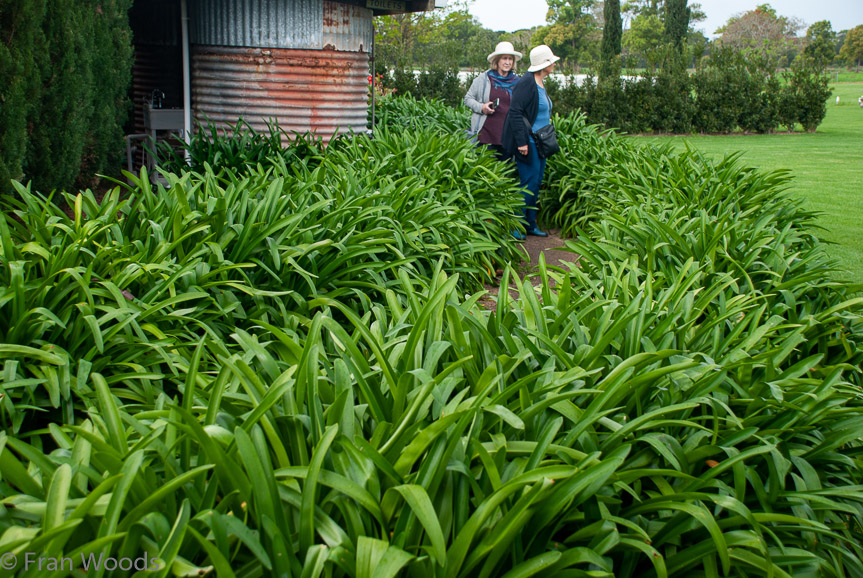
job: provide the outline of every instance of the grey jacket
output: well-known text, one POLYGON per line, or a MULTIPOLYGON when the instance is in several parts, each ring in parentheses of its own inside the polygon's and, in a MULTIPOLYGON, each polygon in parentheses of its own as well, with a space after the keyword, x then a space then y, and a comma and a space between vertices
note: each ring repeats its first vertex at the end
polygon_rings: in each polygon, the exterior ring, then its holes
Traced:
POLYGON ((491 83, 488 76, 488 70, 477 76, 473 81, 467 93, 464 98, 464 104, 472 111, 471 122, 469 133, 474 136, 478 134, 482 128, 486 119, 486 115, 482 114, 482 110, 483 104, 489 102, 491 83))

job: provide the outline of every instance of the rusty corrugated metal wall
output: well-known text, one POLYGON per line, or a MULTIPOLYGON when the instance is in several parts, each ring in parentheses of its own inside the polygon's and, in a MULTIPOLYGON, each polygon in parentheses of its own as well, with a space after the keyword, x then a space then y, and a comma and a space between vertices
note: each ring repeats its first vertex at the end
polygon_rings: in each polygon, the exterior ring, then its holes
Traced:
POLYGON ((257 130, 267 131, 267 120, 275 119, 283 130, 300 132, 313 131, 328 141, 335 132, 362 132, 366 129, 368 88, 368 57, 365 53, 333 51, 195 46, 193 50, 192 95, 196 116, 202 122, 208 120, 220 125, 233 124, 241 117, 257 130))
POLYGON ((266 130, 266 122, 275 119, 284 130, 302 132, 313 130, 327 142, 335 132, 365 131, 368 102, 369 49, 372 41, 372 13, 369 9, 323 0, 200 0, 191 4, 192 68, 192 99, 195 116, 201 122, 208 120, 222 125, 235 122, 241 117, 258 130, 266 130))

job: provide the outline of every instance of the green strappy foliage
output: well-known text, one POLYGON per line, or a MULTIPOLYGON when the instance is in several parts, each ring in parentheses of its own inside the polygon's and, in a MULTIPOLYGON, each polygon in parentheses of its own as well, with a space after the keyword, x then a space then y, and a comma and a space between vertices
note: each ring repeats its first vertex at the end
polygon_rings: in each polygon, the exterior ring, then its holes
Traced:
MULTIPOLYGON (((161 575, 414 577, 641 576, 863 576, 863 473, 861 469, 863 301, 829 280, 829 268, 808 216, 784 194, 785 176, 749 170, 733 159, 714 165, 698 155, 625 147, 576 121, 558 125, 565 138, 583 142, 585 159, 619 158, 579 170, 569 154, 553 170, 595 175, 590 183, 571 183, 593 202, 572 212, 579 264, 566 271, 540 265, 536 284, 505 266, 499 300, 491 311, 464 290, 483 280, 482 262, 445 240, 509 225, 511 179, 434 127, 421 134, 382 131, 373 139, 339 140, 322 154, 224 168, 165 175, 169 186, 154 190, 143 177, 97 201, 90 192, 68 196, 72 218, 22 187, 20 205, 6 205, 0 227, 0 551, 72 558, 159 558, 161 575)), ((508 240, 487 252, 508 259, 508 240)))

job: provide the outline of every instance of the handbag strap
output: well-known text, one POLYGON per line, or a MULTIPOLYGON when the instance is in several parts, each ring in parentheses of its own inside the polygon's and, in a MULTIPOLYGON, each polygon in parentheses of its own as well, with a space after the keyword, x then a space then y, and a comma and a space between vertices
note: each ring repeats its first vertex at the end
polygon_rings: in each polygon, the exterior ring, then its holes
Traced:
MULTIPOLYGON (((529 136, 534 136, 534 132, 529 122, 526 118, 527 117, 522 116, 524 122, 528 132, 529 136)), ((547 93, 547 91, 545 95, 549 105, 549 113, 551 113, 552 107, 552 105, 549 97, 547 93)))
MULTIPOLYGON (((520 119, 524 121, 524 125, 527 130, 528 136, 532 136, 535 141, 536 137, 534 132, 526 118, 522 115, 520 119)), ((551 124, 551 119, 550 121, 551 113, 551 100, 548 96, 548 92, 545 93, 545 98, 548 102, 549 124, 551 124)))

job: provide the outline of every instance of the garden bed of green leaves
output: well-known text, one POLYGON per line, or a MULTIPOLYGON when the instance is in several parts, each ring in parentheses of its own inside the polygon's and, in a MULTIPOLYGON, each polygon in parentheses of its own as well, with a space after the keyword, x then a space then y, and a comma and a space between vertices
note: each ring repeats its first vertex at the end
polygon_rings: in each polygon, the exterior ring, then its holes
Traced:
MULTIPOLYGON (((572 118, 556 120, 565 153, 550 160, 542 215, 574 236, 566 245, 582 256, 571 270, 539 266, 539 288, 513 274, 521 252, 512 240, 521 198, 513 173, 463 139, 464 113, 400 97, 380 103, 376 136, 341 137, 327 147, 306 136, 283 148, 280 135, 200 133, 190 147, 191 167, 174 158, 163 188, 141 174, 98 200, 89 192, 66 196, 72 217, 26 186, 4 202, 0 247, 0 552, 60 557, 158 558, 161 576, 493 576, 863 576, 863 390, 863 301, 834 281, 811 219, 789 195, 787 175, 745 168, 734 156, 715 164, 696 154, 641 147, 572 118), (505 269, 495 309, 480 307, 481 289, 499 266, 505 269), (509 284, 519 284, 520 300, 509 298, 509 284)), ((134 574, 104 568, 93 576, 134 574)), ((31 567, 28 576, 58 575, 31 567)))

